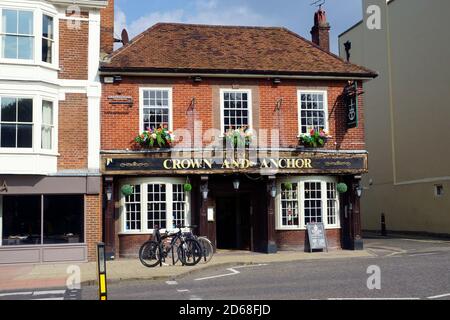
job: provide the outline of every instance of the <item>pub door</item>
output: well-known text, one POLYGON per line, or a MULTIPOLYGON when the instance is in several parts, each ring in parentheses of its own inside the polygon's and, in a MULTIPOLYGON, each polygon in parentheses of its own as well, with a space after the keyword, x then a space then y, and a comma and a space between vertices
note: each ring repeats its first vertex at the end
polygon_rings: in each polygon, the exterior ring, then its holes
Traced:
POLYGON ((216 197, 216 210, 217 222, 216 226, 217 230, 217 245, 218 249, 245 250, 251 250, 251 203, 250 196, 246 194, 240 194, 236 195, 216 197))

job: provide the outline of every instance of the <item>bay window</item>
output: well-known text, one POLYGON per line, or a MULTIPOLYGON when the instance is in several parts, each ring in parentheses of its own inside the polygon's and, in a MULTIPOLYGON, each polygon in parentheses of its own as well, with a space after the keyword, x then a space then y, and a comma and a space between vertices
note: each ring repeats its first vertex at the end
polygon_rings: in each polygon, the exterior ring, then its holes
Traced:
POLYGON ((170 179, 142 178, 123 182, 128 183, 133 187, 133 193, 122 198, 122 210, 123 232, 140 233, 149 233, 153 231, 156 226, 162 229, 174 230, 179 225, 190 225, 190 203, 188 193, 184 191, 184 180, 180 179, 170 179))
POLYGON ((0 100, 1 109, 0 116, 0 148, 32 148, 33 144, 33 99, 28 99, 18 98, 2 97, 0 100))
POLYGON ((50 151, 54 151, 55 147, 55 111, 55 102, 37 96, 28 98, 8 96, 0 96, 0 149, 8 149, 12 152, 21 150, 30 151, 30 150, 38 152, 39 150, 50 151))
POLYGON ((1 56, 2 58, 11 59, 32 60, 34 52, 34 24, 33 11, 25 11, 19 10, 3 9, 2 12, 1 34, 2 38, 2 49, 1 56))
POLYGON ((287 180, 280 181, 278 188, 279 194, 277 197, 277 229, 282 230, 288 230, 305 229, 307 224, 312 223, 323 223, 328 228, 339 228, 340 224, 339 219, 339 197, 336 189, 337 181, 330 177, 292 177, 287 180))
POLYGON ((5 59, 9 63, 37 63, 42 62, 46 64, 57 65, 55 57, 57 53, 56 45, 57 33, 57 24, 55 16, 57 12, 46 12, 47 8, 40 8, 38 2, 35 7, 29 8, 4 8, 0 7, 0 59, 5 59))
POLYGON ((41 148, 47 150, 51 150, 52 148, 53 130, 54 127, 53 122, 53 103, 49 101, 44 100, 42 104, 42 121, 41 144, 41 148))
POLYGON ((299 134, 308 134, 313 128, 317 131, 323 130, 328 131, 328 112, 327 91, 298 91, 299 115, 299 134))
POLYGON ((43 17, 42 43, 42 61, 51 64, 53 61, 54 36, 54 32, 53 17, 44 14, 43 17))

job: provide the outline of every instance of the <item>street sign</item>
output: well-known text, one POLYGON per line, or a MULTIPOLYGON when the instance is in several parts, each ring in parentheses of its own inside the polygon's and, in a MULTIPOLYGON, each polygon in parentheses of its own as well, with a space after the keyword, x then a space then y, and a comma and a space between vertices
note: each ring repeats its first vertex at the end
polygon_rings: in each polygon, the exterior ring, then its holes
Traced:
POLYGON ((307 227, 309 243, 310 251, 324 249, 328 251, 327 240, 326 238, 325 227, 323 223, 309 223, 311 224, 307 224, 307 227))

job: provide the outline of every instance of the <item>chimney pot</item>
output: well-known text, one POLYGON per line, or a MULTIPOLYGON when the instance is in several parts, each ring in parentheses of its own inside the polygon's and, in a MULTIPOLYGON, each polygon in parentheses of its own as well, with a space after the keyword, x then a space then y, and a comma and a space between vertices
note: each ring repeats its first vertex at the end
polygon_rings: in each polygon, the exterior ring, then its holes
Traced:
POLYGON ((314 25, 311 31, 312 38, 312 42, 314 43, 326 51, 330 51, 330 42, 329 38, 330 26, 328 22, 327 23, 326 12, 320 6, 318 10, 314 16, 314 25))

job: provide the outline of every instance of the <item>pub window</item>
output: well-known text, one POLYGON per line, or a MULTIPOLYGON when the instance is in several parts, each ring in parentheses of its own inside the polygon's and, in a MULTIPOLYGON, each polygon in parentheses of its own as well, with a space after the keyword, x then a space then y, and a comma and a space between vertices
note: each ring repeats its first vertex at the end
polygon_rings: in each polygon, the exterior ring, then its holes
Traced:
POLYGON ((282 226, 294 226, 299 227, 299 219, 298 196, 298 183, 293 184, 289 184, 289 188, 287 184, 282 184, 281 189, 281 204, 282 226))
POLYGON ((172 194, 173 192, 173 197, 172 201, 173 205, 173 209, 172 211, 173 217, 172 222, 173 228, 175 228, 179 225, 184 225, 185 223, 185 217, 186 195, 186 191, 185 193, 183 184, 174 184, 172 194))
POLYGON ((171 129, 171 116, 172 98, 171 89, 142 89, 142 130, 148 130, 162 128, 167 128, 171 129))
POLYGON ((328 182, 326 183, 327 189, 327 220, 328 225, 332 226, 336 226, 338 223, 338 198, 337 194, 336 183, 332 183, 328 182))
POLYGON ((285 181, 280 181, 278 188, 279 192, 277 203, 277 229, 281 230, 298 229, 304 229, 308 223, 324 223, 325 227, 330 228, 340 228, 340 221, 339 217, 340 213, 339 195, 337 191, 337 181, 331 177, 314 177, 313 179, 306 177, 291 177, 285 181))
POLYGON ((0 100, 1 109, 0 114, 0 148, 32 148, 33 140, 33 100, 31 99, 1 97, 0 100))
POLYGON ((312 223, 323 223, 322 208, 322 199, 321 182, 305 182, 304 187, 304 211, 305 225, 312 223))
POLYGON ((33 12, 29 11, 2 9, 2 20, 0 32, 1 32, 1 58, 11 59, 33 60, 34 49, 33 12))
POLYGON ((149 184, 148 187, 148 229, 153 229, 157 226, 162 229, 165 229, 167 226, 167 214, 166 191, 166 185, 162 184, 149 184))
POLYGON ((319 131, 322 129, 328 131, 327 107, 327 95, 326 91, 312 91, 308 92, 304 91, 300 91, 299 94, 299 124, 300 134, 307 134, 313 129, 319 131))
POLYGON ((84 195, 34 195, 32 196, 0 196, 0 231, 1 245, 6 246, 39 245, 46 244, 57 244, 84 243, 84 195))
POLYGON ((52 64, 53 60, 54 37, 54 26, 53 17, 51 17, 47 15, 43 15, 43 19, 42 42, 42 61, 45 62, 52 64))
POLYGON ((229 129, 251 128, 251 91, 247 90, 222 90, 222 127, 223 133, 229 129))
POLYGON ((178 225, 189 226, 190 222, 190 203, 188 194, 184 189, 184 180, 175 178, 162 179, 150 178, 142 178, 140 179, 131 179, 127 182, 133 186, 134 191, 133 195, 123 197, 123 208, 124 232, 138 232, 149 233, 153 231, 156 226, 164 230, 174 230, 178 225))
POLYGON ((125 220, 126 228, 125 226, 126 231, 141 231, 141 194, 140 185, 134 185, 133 188, 133 193, 125 198, 125 202, 126 212, 126 216, 125 220))

